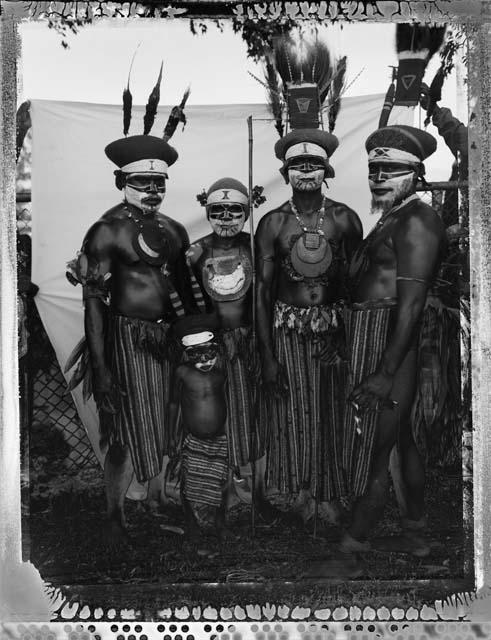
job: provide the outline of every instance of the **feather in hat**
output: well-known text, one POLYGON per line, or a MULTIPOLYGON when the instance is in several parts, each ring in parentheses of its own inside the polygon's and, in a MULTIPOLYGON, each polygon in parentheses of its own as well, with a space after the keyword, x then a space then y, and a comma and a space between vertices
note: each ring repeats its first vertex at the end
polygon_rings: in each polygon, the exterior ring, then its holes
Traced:
POLYGON ((127 85, 123 92, 123 133, 126 137, 128 135, 131 120, 132 108, 132 95, 129 87, 132 68, 136 55, 138 49, 141 43, 139 43, 133 55, 130 65, 130 69, 129 69, 127 85))
POLYGON ((424 122, 425 127, 429 124, 436 105, 441 99, 442 95, 442 87, 444 82, 445 76, 445 70, 442 64, 437 71, 433 79, 429 88, 428 97, 428 103, 426 111, 427 115, 424 122))
POLYGON ((390 84, 385 97, 381 115, 380 115, 378 128, 381 128, 387 126, 389 117, 393 107, 395 95, 396 87, 395 83, 396 75, 396 68, 392 67, 392 80, 390 84))
POLYGON ((409 24, 401 23, 396 26, 396 49, 399 56, 404 52, 410 52, 420 54, 420 57, 428 62, 431 58, 438 50, 443 43, 446 27, 436 27, 422 26, 415 24, 409 24))
POLYGON ((328 113, 329 131, 331 132, 334 130, 336 121, 341 105, 341 97, 344 86, 344 82, 347 65, 347 57, 343 56, 336 64, 336 70, 331 81, 329 91, 329 109, 328 113))
POLYGON ((275 41, 274 47, 275 55, 275 65, 282 82, 284 92, 286 93, 288 84, 316 83, 319 89, 321 105, 327 96, 334 73, 330 52, 326 44, 318 40, 311 42, 302 38, 298 46, 292 37, 284 37, 275 41))
POLYGON ((184 93, 182 98, 180 104, 173 107, 169 116, 168 120, 164 129, 163 139, 167 142, 174 134, 178 124, 181 122, 183 123, 183 130, 186 123, 186 117, 184 113, 184 109, 188 98, 190 94, 190 87, 188 87, 184 93))
POLYGON ((283 115, 284 104, 281 95, 281 91, 277 73, 274 65, 272 51, 267 51, 265 59, 265 73, 268 102, 268 106, 275 120, 275 127, 282 138, 284 132, 283 115))
POLYGON ((157 81, 148 99, 144 116, 144 135, 149 134, 154 123, 155 118, 160 98, 160 86, 162 77, 163 63, 162 61, 157 81))
POLYGON ((432 57, 442 45, 445 34, 446 26, 423 26, 415 24, 397 24, 396 29, 396 49, 399 62, 397 84, 395 98, 395 104, 410 106, 418 105, 420 88, 426 67, 432 57))

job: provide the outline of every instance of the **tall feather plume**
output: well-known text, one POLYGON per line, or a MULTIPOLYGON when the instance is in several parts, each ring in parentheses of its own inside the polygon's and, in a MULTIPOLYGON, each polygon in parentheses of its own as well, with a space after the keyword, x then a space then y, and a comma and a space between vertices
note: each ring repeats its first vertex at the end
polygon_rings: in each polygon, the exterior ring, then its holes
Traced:
POLYGON ((384 103, 379 120, 379 124, 378 127, 381 128, 387 126, 389 117, 393 107, 394 100, 396 88, 395 82, 396 78, 395 68, 393 66, 392 71, 392 79, 388 89, 385 96, 384 103))
POLYGON ((302 39, 299 46, 294 41, 291 37, 284 37, 275 42, 275 66, 282 80, 284 93, 287 93, 287 83, 299 84, 303 82, 317 84, 319 88, 320 102, 323 103, 327 96, 333 76, 333 69, 331 55, 326 44, 318 40, 313 42, 302 39))
POLYGON ((414 24, 403 24, 396 25, 396 49, 398 54, 405 51, 410 51, 414 53, 421 52, 427 63, 441 46, 444 38, 446 27, 436 27, 422 26, 414 24))
POLYGON ((312 81, 318 84, 321 106, 326 99, 333 76, 333 69, 331 56, 328 48, 326 44, 317 40, 314 45, 314 58, 312 70, 312 81))
POLYGON ((130 91, 129 85, 130 81, 130 77, 133 65, 136 55, 138 49, 141 43, 139 43, 133 55, 130 65, 130 69, 129 69, 127 85, 123 92, 123 135, 127 136, 129 129, 131 120, 132 108, 132 95, 130 91))
POLYGON ((281 138, 284 132, 283 117, 283 102, 281 96, 281 89, 278 77, 273 61, 273 55, 271 51, 267 51, 265 58, 265 76, 267 92, 268 104, 269 109, 275 120, 275 127, 281 138))
POLYGON ((347 57, 343 56, 336 64, 336 69, 330 84, 329 95, 329 101, 330 105, 328 115, 329 129, 330 133, 334 130, 336 121, 341 105, 341 97, 344 86, 345 77, 347 66, 347 57))
POLYGON ((180 104, 173 107, 169 116, 168 120, 164 129, 163 139, 167 142, 174 134, 178 124, 181 122, 183 123, 183 130, 186 123, 186 117, 184 113, 184 109, 187 101, 189 97, 191 90, 189 86, 185 91, 181 100, 180 104))
POLYGON ((432 115, 435 109, 436 104, 441 100, 442 94, 442 89, 445 77, 445 70, 442 64, 437 71, 433 79, 429 88, 428 102, 427 109, 427 115, 425 119, 424 124, 426 127, 429 123, 432 115))
POLYGON ((293 44, 291 38, 284 37, 276 40, 274 48, 274 63, 277 71, 282 81, 283 90, 286 98, 287 88, 287 83, 300 82, 300 74, 295 64, 295 54, 293 44))
POLYGON ((163 63, 162 61, 157 81, 148 99, 144 116, 144 135, 149 134, 154 123, 160 98, 160 86, 162 77, 163 63))

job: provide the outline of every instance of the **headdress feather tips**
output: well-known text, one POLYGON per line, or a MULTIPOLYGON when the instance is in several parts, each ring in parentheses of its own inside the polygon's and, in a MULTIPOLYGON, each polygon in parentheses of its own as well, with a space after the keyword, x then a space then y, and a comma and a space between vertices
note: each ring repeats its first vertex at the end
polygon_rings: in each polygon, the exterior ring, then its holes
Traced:
POLYGON ((347 57, 343 56, 337 63, 335 72, 332 80, 330 84, 329 99, 329 103, 330 103, 328 115, 329 125, 329 131, 332 132, 335 127, 336 121, 341 105, 341 97, 343 89, 347 65, 347 57))
POLYGON ((446 26, 433 26, 413 24, 397 24, 396 29, 396 50, 399 63, 394 105, 414 106, 418 104, 421 84, 426 69, 430 60, 442 45, 446 30, 446 26))
POLYGON ((428 26, 413 24, 406 24, 402 23, 397 25, 396 30, 396 49, 398 54, 405 52, 421 53, 421 57, 427 61, 435 54, 443 43, 446 27, 428 26))
POLYGON ((149 96, 145 111, 144 118, 144 135, 149 134, 154 123, 160 98, 160 87, 162 78, 163 62, 162 62, 156 84, 153 89, 149 96))
POLYGON ((275 120, 275 127, 281 138, 284 132, 283 117, 283 111, 284 105, 283 101, 277 73, 274 65, 272 53, 273 52, 269 51, 266 53, 265 64, 265 74, 268 104, 270 110, 275 120))
POLYGON ((123 92, 123 134, 127 136, 130 126, 132 111, 132 95, 129 87, 130 81, 130 77, 133 65, 137 51, 141 43, 139 43, 133 55, 130 65, 130 69, 129 69, 127 85, 123 92))
POLYGON ((184 111, 185 106, 190 94, 191 90, 190 86, 188 86, 184 93, 182 98, 180 104, 173 107, 169 116, 168 120, 164 129, 163 139, 167 142, 174 134, 178 124, 181 122, 183 123, 183 130, 185 126, 187 121, 184 111))

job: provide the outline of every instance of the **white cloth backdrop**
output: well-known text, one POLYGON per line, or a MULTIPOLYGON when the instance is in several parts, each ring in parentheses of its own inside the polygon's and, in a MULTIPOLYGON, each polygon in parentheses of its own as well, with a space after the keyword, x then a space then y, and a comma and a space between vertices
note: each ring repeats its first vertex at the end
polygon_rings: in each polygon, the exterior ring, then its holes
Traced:
MULTIPOLYGON (((69 284, 65 277, 65 266, 75 255, 89 226, 122 197, 114 185, 113 166, 103 153, 105 145, 122 135, 122 111, 121 106, 32 100, 31 111, 33 127, 32 164, 32 280, 40 287, 36 302, 42 320, 54 348, 62 370, 71 351, 83 334, 82 289, 69 284)), ((254 184, 263 185, 267 202, 254 212, 256 222, 266 212, 289 198, 289 191, 278 171, 281 163, 275 158, 273 148, 278 136, 266 109, 264 105, 219 105, 186 108, 188 123, 184 131, 179 127, 171 142, 179 152, 179 159, 169 171, 168 189, 162 211, 184 224, 192 240, 210 232, 203 210, 195 196, 219 177, 231 176, 248 184, 248 142, 247 117, 251 115, 259 120, 254 121, 254 184)), ((337 174, 329 187, 329 196, 350 205, 360 216, 366 231, 370 224, 367 211, 369 198, 364 140, 376 128, 383 101, 383 95, 344 98, 335 132, 341 143, 331 160, 337 174)), ((73 393, 76 406, 98 459, 102 458, 98 443, 98 422, 94 403, 83 403, 80 388, 73 393)), ((143 133, 143 107, 134 107, 130 135, 143 133)), ((161 136, 171 107, 161 107, 152 134, 161 136)))

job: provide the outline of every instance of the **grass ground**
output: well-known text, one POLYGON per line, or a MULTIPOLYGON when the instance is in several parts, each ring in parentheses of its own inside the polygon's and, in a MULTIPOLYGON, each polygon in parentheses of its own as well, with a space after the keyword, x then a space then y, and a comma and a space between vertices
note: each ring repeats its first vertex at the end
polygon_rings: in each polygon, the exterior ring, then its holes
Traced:
MULTIPOLYGON (((281 523, 269 527, 259 522, 254 538, 251 534, 250 506, 240 503, 234 506, 229 513, 229 527, 237 537, 236 541, 220 545, 212 540, 206 541, 210 554, 204 557, 185 544, 183 535, 163 529, 167 524, 185 528, 180 508, 174 507, 155 515, 146 510, 141 503, 127 500, 126 507, 131 545, 122 552, 109 552, 102 542, 101 533, 106 505, 100 469, 90 469, 74 474, 63 474, 61 467, 56 476, 42 478, 43 492, 31 486, 30 512, 24 528, 29 544, 29 556, 47 582, 62 584, 113 584, 229 582, 254 582, 263 583, 273 580, 293 581, 308 574, 308 569, 334 552, 340 533, 339 527, 319 525, 314 538, 312 527, 281 523), (57 489, 50 492, 50 484, 57 489)), ((374 551, 364 554, 365 568, 363 580, 400 580, 457 578, 463 574, 462 482, 457 471, 432 470, 427 476, 427 509, 429 521, 429 536, 432 552, 427 559, 417 559, 398 552, 389 553, 374 551)), ((382 519, 374 533, 374 538, 396 535, 398 531, 398 511, 393 492, 382 519)), ((284 506, 279 498, 275 502, 280 508, 284 506)))

